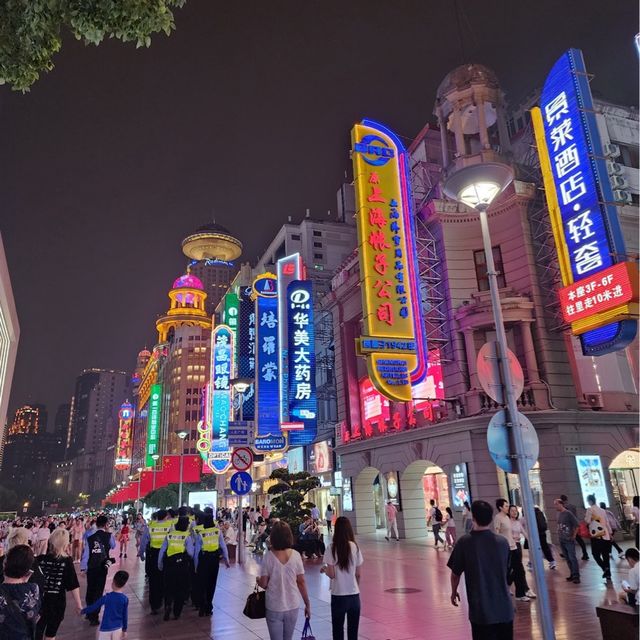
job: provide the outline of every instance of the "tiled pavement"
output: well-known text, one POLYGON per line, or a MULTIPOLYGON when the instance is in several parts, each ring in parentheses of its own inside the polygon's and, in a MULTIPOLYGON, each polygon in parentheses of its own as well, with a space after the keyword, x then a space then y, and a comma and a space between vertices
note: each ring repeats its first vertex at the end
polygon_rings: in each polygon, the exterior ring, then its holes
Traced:
MULTIPOLYGON (((362 612, 359 637, 363 640, 425 640, 429 638, 464 639, 471 638, 463 586, 461 607, 453 608, 449 601, 449 570, 445 567, 450 553, 434 549, 431 542, 387 542, 382 538, 369 537, 359 540, 365 560, 362 582, 362 612), (387 589, 404 588, 420 589, 415 593, 404 594, 388 593, 387 589)), ((221 566, 212 618, 199 618, 190 606, 186 608, 180 621, 163 622, 160 616, 149 616, 143 564, 131 556, 111 569, 110 575, 120 567, 132 573, 125 591, 130 599, 128 640, 206 640, 248 640, 269 639, 264 620, 250 620, 241 614, 246 598, 252 589, 258 566, 255 560, 249 560, 243 569, 234 565, 228 570, 221 566)), ((565 581, 567 573, 565 563, 558 557, 558 570, 546 571, 558 640, 596 640, 602 638, 594 606, 615 600, 615 590, 628 573, 627 561, 612 560, 613 584, 600 579, 601 573, 594 561, 582 562, 582 585, 574 585, 565 581)), ((319 573, 320 561, 306 561, 306 577, 312 603, 312 626, 316 640, 329 640, 331 636, 328 579, 319 573)), ((57 636, 58 640, 82 640, 96 638, 96 629, 74 613, 74 607, 69 600, 66 617, 57 636)), ((542 638, 534 603, 517 603, 515 639, 522 640, 542 638)), ((81 592, 84 603, 85 583, 81 575, 81 592)), ((301 630, 303 619, 301 611, 298 626, 301 630)), ((300 637, 296 631, 294 640, 300 637)))

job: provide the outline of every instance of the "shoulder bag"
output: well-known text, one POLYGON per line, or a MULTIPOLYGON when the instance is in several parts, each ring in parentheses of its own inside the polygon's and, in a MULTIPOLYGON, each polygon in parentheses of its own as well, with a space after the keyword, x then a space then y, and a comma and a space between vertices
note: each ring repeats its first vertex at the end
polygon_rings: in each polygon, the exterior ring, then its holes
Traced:
POLYGON ((254 590, 247 598, 243 613, 246 616, 251 619, 260 619, 266 617, 266 602, 265 591, 260 590, 256 583, 254 590))

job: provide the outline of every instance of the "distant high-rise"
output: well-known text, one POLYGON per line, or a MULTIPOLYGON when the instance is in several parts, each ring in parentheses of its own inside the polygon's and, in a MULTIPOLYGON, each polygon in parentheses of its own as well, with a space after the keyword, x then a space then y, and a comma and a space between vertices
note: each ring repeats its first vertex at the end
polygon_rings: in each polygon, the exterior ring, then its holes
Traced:
POLYGON ((40 404, 30 404, 19 408, 15 413, 13 421, 9 427, 8 435, 9 437, 20 434, 32 434, 45 433, 47 429, 48 416, 47 411, 45 406, 40 404))

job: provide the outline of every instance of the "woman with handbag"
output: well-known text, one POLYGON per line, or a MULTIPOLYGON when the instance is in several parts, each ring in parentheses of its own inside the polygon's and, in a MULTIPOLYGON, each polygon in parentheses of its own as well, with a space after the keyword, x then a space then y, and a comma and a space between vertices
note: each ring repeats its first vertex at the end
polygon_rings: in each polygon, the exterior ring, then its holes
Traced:
POLYGON ((278 521, 273 526, 270 533, 270 550, 266 552, 261 565, 260 574, 256 579, 258 586, 266 590, 266 619, 270 640, 292 640, 299 612, 299 601, 301 595, 305 606, 305 617, 310 619, 310 603, 305 582, 303 561, 299 553, 293 549, 293 536, 288 523, 278 521))
POLYGON ((363 563, 363 556, 355 540, 351 524, 348 518, 341 516, 336 519, 332 543, 327 548, 324 555, 324 565, 321 571, 331 578, 331 602, 332 634, 333 640, 344 640, 344 621, 346 615, 347 621, 347 640, 357 640, 361 605, 359 588, 360 576, 360 568, 363 563))

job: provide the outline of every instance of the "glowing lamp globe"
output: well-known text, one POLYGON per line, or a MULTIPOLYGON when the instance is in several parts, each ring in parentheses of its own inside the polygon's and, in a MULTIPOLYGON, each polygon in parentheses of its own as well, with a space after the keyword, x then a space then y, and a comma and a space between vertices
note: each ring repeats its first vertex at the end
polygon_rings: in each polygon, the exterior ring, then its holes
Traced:
POLYGON ((447 178, 442 187, 443 191, 448 197, 476 210, 486 210, 497 196, 511 183, 514 178, 513 170, 509 166, 499 163, 481 163, 462 168, 454 172, 447 178))

